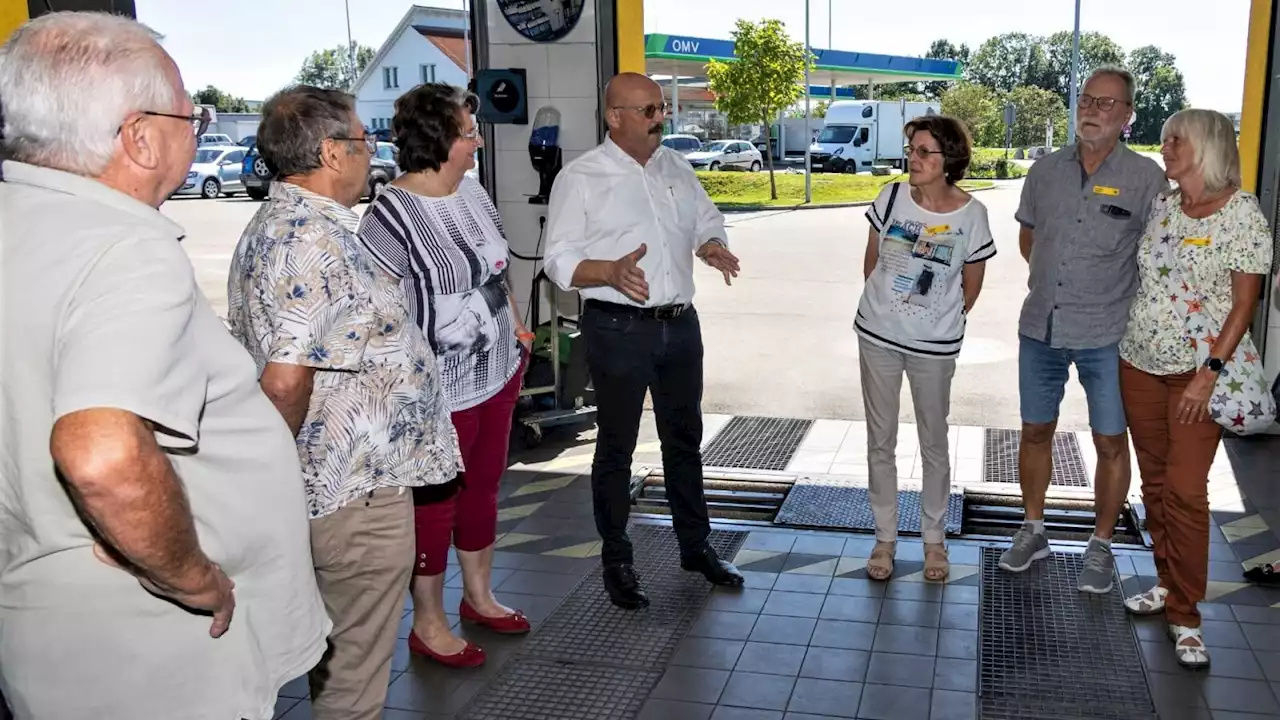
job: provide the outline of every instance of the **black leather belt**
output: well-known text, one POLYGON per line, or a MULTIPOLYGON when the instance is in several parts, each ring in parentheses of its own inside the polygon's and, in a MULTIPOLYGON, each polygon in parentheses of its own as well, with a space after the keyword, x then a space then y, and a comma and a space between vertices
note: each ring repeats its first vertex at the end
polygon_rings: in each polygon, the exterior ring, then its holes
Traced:
POLYGON ((630 314, 660 320, 667 320, 676 318, 691 308, 692 304, 678 304, 650 307, 633 306, 590 299, 585 302, 585 308, 616 314, 630 314))

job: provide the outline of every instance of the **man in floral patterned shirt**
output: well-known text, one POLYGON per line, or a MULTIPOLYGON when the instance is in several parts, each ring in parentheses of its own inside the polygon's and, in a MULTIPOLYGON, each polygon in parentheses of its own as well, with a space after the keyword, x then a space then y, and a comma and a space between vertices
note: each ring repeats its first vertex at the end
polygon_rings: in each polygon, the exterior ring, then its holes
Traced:
POLYGON ((257 141, 263 158, 279 172, 270 197, 244 232, 232 262, 228 284, 230 328, 256 359, 263 388, 295 433, 304 476, 317 581, 334 625, 329 652, 310 676, 313 715, 317 718, 368 719, 381 718, 397 630, 415 556, 411 486, 454 484, 460 468, 457 440, 436 373, 436 362, 418 326, 408 318, 399 285, 375 267, 355 237, 359 217, 351 210, 364 192, 374 139, 365 136, 350 95, 301 85, 281 92, 265 104, 257 141))

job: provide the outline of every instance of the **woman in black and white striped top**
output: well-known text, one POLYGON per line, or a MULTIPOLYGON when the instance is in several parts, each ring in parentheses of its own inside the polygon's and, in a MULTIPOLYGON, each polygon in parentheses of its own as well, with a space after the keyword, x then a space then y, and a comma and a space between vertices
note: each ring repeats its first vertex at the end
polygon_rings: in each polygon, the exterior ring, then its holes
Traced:
POLYGON ((411 315, 426 335, 437 359, 445 394, 451 406, 465 472, 451 488, 415 492, 416 559, 413 579, 414 625, 409 641, 411 651, 452 667, 474 667, 484 662, 484 650, 452 634, 443 603, 444 572, 451 539, 457 549, 464 582, 464 596, 458 612, 462 619, 505 633, 527 633, 530 624, 521 612, 500 605, 492 593, 491 572, 496 529, 498 484, 506 466, 509 433, 527 353, 533 337, 521 323, 508 282, 508 247, 496 209, 482 186, 465 175, 481 142, 474 120, 477 99, 463 90, 444 84, 425 84, 398 98, 393 126, 402 174, 374 200, 360 226, 361 241, 379 265, 401 281, 411 315))

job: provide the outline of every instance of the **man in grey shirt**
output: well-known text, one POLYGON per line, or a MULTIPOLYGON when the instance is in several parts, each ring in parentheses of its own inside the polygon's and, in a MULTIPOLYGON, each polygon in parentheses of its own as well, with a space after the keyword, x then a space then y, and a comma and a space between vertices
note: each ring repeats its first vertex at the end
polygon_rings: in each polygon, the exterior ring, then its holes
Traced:
POLYGON ((1082 592, 1107 593, 1112 588, 1114 561, 1109 543, 1130 482, 1127 424, 1119 387, 1119 341, 1123 338, 1138 280, 1136 254, 1152 200, 1168 186, 1161 166, 1119 144, 1119 139, 1132 114, 1135 87, 1132 75, 1118 68, 1102 68, 1091 74, 1079 98, 1077 116, 1078 142, 1036 162, 1026 179, 1016 217, 1021 226, 1020 249, 1030 265, 1029 291, 1020 319, 1020 362, 1019 375, 1022 428, 1019 467, 1026 521, 999 562, 1005 571, 1022 572, 1051 552, 1044 531, 1044 505, 1052 471, 1052 443, 1070 366, 1074 364, 1086 394, 1098 463, 1095 475, 1095 533, 1087 548, 1078 587, 1082 592))
POLYGON ((300 465, 288 427, 259 388, 253 362, 226 330, 197 287, 190 262, 178 243, 184 231, 156 209, 184 180, 209 117, 193 107, 176 66, 144 26, 112 14, 59 12, 29 22, 0 49, 0 97, 4 97, 6 161, 0 191, 0 456, 0 690, 18 718, 265 720, 272 717, 278 689, 322 659, 330 627, 313 569, 300 465))

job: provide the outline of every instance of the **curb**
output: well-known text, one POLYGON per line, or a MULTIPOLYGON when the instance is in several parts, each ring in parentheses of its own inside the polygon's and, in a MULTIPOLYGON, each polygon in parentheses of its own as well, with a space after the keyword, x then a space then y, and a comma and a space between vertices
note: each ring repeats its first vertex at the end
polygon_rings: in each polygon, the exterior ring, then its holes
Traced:
MULTIPOLYGON (((755 205, 724 203, 717 203, 715 207, 725 212, 745 212, 778 211, 836 209, 869 206, 874 200, 863 201, 815 204, 799 204, 792 206, 768 205, 755 205)), ((970 193, 982 192, 994 189, 1002 182, 1012 182, 1008 180, 992 180, 993 185, 986 187, 969 190, 970 193)))

